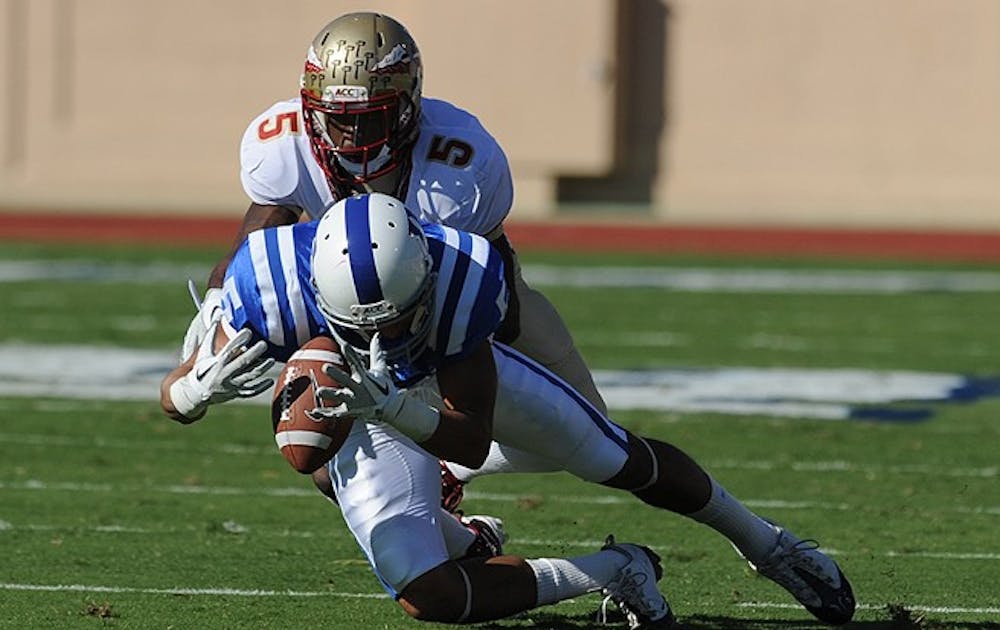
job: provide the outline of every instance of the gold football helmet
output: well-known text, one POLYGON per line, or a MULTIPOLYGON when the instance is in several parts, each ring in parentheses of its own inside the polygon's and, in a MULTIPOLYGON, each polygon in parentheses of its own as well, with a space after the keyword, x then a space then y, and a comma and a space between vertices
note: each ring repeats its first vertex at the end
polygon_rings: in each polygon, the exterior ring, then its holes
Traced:
POLYGON ((391 17, 373 12, 357 12, 338 17, 320 30, 309 48, 301 81, 301 97, 304 120, 314 154, 333 185, 365 182, 390 172, 406 162, 409 149, 416 137, 420 110, 422 67, 419 50, 405 27, 391 17))

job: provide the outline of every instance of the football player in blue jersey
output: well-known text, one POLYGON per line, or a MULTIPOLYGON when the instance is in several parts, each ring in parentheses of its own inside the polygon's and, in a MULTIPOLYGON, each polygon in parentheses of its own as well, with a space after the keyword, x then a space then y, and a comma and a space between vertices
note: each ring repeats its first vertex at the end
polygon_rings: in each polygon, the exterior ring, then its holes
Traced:
MULTIPOLYGON (((506 288, 500 256, 480 237, 437 225, 417 225, 400 202, 382 195, 365 195, 336 202, 320 222, 253 234, 227 271, 224 302, 231 338, 249 328, 259 340, 250 352, 279 356, 284 346, 304 343, 313 334, 330 334, 338 339, 352 369, 349 375, 331 365, 324 369, 343 387, 320 389, 317 394, 335 404, 314 410, 315 418, 335 422, 345 417, 357 420, 347 443, 328 464, 333 496, 379 575, 399 593, 401 603, 416 617, 454 621, 454 610, 437 599, 442 592, 467 602, 462 619, 486 619, 533 601, 534 605, 552 602, 595 587, 588 575, 590 559, 510 560, 511 575, 519 575, 518 604, 485 605, 474 593, 489 592, 494 569, 459 567, 406 562, 422 571, 399 576, 388 566, 398 561, 401 542, 381 538, 367 506, 381 490, 356 480, 391 476, 381 464, 404 444, 477 474, 565 470, 583 479, 630 492, 643 501, 708 525, 726 536, 758 572, 780 584, 819 619, 835 625, 848 622, 856 609, 851 587, 836 563, 807 541, 749 511, 679 448, 657 440, 636 435, 616 424, 554 373, 492 337, 506 309, 506 288)), ((638 628, 670 620, 669 609, 653 589, 630 601, 623 591, 604 585, 638 628)), ((203 412, 203 407, 179 408, 184 396, 170 397, 171 385, 164 408, 184 416, 203 412)), ((394 487, 414 488, 412 464, 394 487)), ((177 374, 177 381, 197 380, 196 376, 177 374)), ((420 494, 435 494, 432 481, 420 494)), ((254 377, 254 370, 236 369, 254 377)))
MULTIPOLYGON (((503 319, 508 297, 500 255, 482 237, 432 224, 421 227, 398 200, 378 193, 339 201, 320 221, 253 232, 236 254, 226 274, 221 310, 213 320, 209 334, 192 356, 167 376, 161 385, 161 403, 167 415, 185 424, 201 418, 210 405, 262 392, 272 385, 265 374, 274 360, 285 360, 310 338, 320 334, 334 335, 363 381, 342 373, 339 380, 355 389, 322 393, 347 400, 354 423, 345 441, 327 467, 332 481, 331 496, 382 583, 409 615, 422 620, 468 623, 499 618, 599 590, 618 605, 634 628, 676 628, 671 609, 655 585, 662 574, 658 556, 646 547, 609 540, 599 551, 579 557, 529 559, 500 553, 500 540, 475 554, 468 548, 483 536, 461 532, 453 515, 441 508, 438 456, 447 455, 468 466, 481 465, 490 447, 496 373, 483 383, 480 372, 464 374, 462 366, 490 364, 492 334, 503 319), (339 266, 346 265, 372 281, 360 288, 367 303, 360 303, 339 266), (357 255, 363 250, 380 252, 378 259, 357 255), (349 325, 358 318, 375 327, 349 325), (339 306, 343 299, 353 302, 346 310, 339 306), (326 287, 322 298, 313 286, 326 287), (407 294, 405 304, 395 297, 407 294)), ((497 532, 496 519, 484 517, 483 529, 497 532)), ((317 412, 316 421, 338 422, 317 412)))

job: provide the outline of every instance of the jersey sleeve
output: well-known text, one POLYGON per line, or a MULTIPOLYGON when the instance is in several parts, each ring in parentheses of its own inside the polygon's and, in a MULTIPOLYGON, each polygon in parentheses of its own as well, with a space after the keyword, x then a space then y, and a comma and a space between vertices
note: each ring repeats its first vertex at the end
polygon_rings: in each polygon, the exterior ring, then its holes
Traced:
POLYGON ((251 233, 237 251, 227 269, 223 285, 223 311, 227 324, 235 330, 249 328, 257 339, 263 339, 268 345, 267 355, 284 362, 304 343, 327 329, 315 304, 309 280, 309 260, 316 223, 299 223, 294 225, 261 230, 251 233))
POLYGON ((256 339, 266 339, 266 321, 256 285, 253 281, 253 265, 247 241, 244 241, 232 259, 227 269, 223 285, 223 315, 227 324, 235 330, 248 328, 253 332, 256 339))
POLYGON ((439 226, 429 226, 426 231, 444 233, 450 242, 434 245, 457 253, 452 256, 443 256, 436 299, 440 300, 437 334, 439 352, 443 363, 459 360, 466 357, 494 334, 505 316, 508 299, 508 289, 504 277, 502 260, 498 252, 484 238, 473 234, 448 230, 439 226))
POLYGON ((295 139, 303 130, 297 100, 278 102, 254 119, 245 130, 240 146, 240 177, 245 193, 255 203, 262 205, 272 205, 301 206, 296 192, 299 187, 301 174, 295 139))
POLYGON ((491 337, 499 327, 506 314, 509 296, 507 284, 504 275, 502 258, 495 248, 488 247, 488 259, 483 271, 482 288, 476 298, 472 311, 478 315, 470 336, 473 344, 466 344, 465 353, 470 352, 482 342, 491 337))

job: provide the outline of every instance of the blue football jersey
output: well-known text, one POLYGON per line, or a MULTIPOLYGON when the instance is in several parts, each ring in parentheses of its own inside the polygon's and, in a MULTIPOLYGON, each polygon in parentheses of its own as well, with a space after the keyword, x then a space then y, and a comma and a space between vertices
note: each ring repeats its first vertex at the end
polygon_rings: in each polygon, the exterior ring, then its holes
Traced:
MULTIPOLYGON (((315 291, 311 279, 311 256, 317 221, 253 231, 236 253, 227 270, 223 290, 223 309, 229 323, 234 329, 249 328, 269 345, 268 355, 283 363, 309 339, 332 332, 317 306, 315 291)), ((426 350, 409 366, 394 366, 397 383, 404 386, 434 373, 441 365, 464 357, 490 337, 499 326, 506 312, 508 295, 501 257, 484 237, 436 224, 423 224, 432 260, 432 271, 437 274, 432 328, 426 350)), ((364 355, 368 350, 368 342, 344 329, 337 333, 364 355)))

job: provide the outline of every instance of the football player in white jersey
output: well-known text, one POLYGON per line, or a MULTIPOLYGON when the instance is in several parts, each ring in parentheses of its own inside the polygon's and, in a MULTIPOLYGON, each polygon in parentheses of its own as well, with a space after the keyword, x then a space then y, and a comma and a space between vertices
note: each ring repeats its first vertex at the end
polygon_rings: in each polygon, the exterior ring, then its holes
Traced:
MULTIPOLYGON (((317 418, 362 420, 370 430, 388 431, 397 439, 478 474, 563 470, 589 481, 629 491, 647 504, 678 513, 714 528, 728 538, 757 571, 781 585, 818 618, 833 624, 847 623, 856 609, 851 586, 835 562, 808 542, 752 513, 679 449, 661 441, 634 435, 608 418, 556 374, 490 337, 503 317, 506 290, 497 254, 479 237, 434 225, 415 227, 399 203, 376 194, 337 202, 317 226, 297 226, 286 234, 255 234, 231 267, 224 302, 233 329, 249 325, 274 356, 283 343, 304 343, 311 334, 328 332, 339 339, 353 369, 349 376, 328 365, 328 374, 344 388, 323 388, 317 393, 336 405, 315 410, 317 418), (311 254, 310 271, 302 268, 311 254)), ((353 532, 382 577, 381 550, 394 546, 378 539, 365 507, 377 490, 351 480, 389 475, 384 459, 366 464, 342 457, 343 448, 329 464, 334 496, 353 532)), ((442 620, 429 593, 472 594, 478 585, 492 583, 474 571, 461 574, 411 560, 405 565, 419 567, 419 579, 408 573, 400 597, 417 611, 442 620)), ((588 584, 572 560, 520 563, 523 586, 534 585, 536 603, 558 601, 588 584)), ((176 382, 165 389, 164 410, 199 414, 217 389, 211 383, 193 408, 180 393, 197 385, 196 377, 178 372, 176 382)), ((669 617, 657 594, 649 591, 636 602, 616 597, 640 627, 669 617)), ((394 483, 408 488, 419 483, 405 476, 394 483)), ((473 616, 495 614, 474 606, 473 616)), ((422 496, 436 493, 432 485, 419 491, 422 496)), ((399 468, 418 470, 414 463, 399 468)), ((403 557, 396 548, 393 562, 403 557)))
POLYGON ((421 221, 441 224, 485 236, 503 257, 511 294, 509 312, 497 337, 538 361, 571 383, 603 412, 606 406, 561 317, 545 297, 524 283, 514 251, 502 229, 513 202, 512 178, 505 152, 475 116, 445 101, 422 96, 422 63, 418 47, 404 26, 387 15, 361 11, 340 16, 322 28, 308 48, 299 97, 275 103, 250 123, 242 139, 240 178, 251 202, 230 254, 211 272, 207 294, 185 337, 182 360, 194 353, 219 303, 219 291, 229 259, 249 232, 262 227, 294 223, 304 215, 316 220, 332 202, 358 192, 383 192, 404 201, 421 221))

